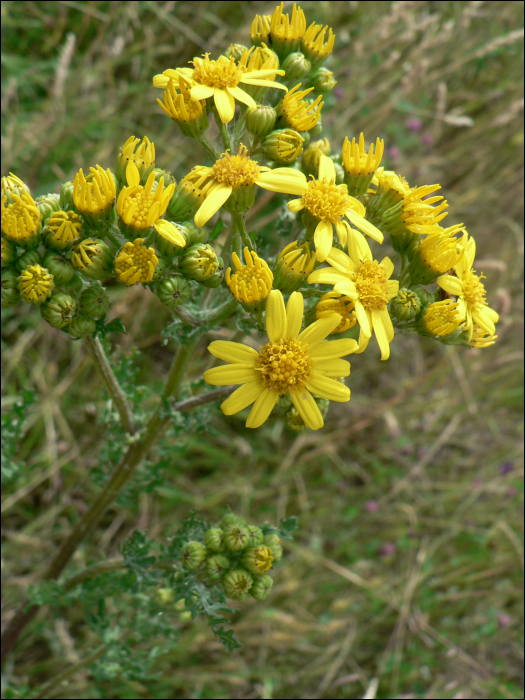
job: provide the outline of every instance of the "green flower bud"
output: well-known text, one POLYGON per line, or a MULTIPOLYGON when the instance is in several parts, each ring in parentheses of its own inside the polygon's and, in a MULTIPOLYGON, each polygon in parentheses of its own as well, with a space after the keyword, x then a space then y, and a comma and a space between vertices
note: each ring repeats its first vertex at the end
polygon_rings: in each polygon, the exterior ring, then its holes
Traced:
POLYGON ((207 554, 204 546, 200 543, 192 540, 184 545, 181 552, 181 558, 182 564, 186 569, 193 570, 199 568, 206 559, 207 554))
POLYGON ((164 605, 170 604, 174 601, 175 597, 174 591, 169 588, 161 588, 156 591, 155 596, 159 604, 164 605))
POLYGON ((318 177, 320 159, 323 154, 329 156, 331 152, 331 148, 329 140, 325 138, 320 140, 310 143, 302 155, 301 164, 301 169, 308 178, 311 174, 314 178, 318 177))
POLYGON ((55 284, 60 286, 68 283, 75 276, 76 272, 72 264, 67 260, 54 252, 51 251, 47 253, 44 259, 44 265, 49 271, 53 275, 55 284))
POLYGON ((21 272, 28 267, 41 264, 43 262, 42 255, 38 249, 32 249, 22 254, 16 261, 14 266, 17 271, 21 272))
POLYGON ((307 426, 299 413, 293 404, 286 412, 286 424, 290 429, 298 432, 304 429, 307 426))
POLYGON ((50 297, 54 288, 54 284, 53 277, 46 268, 41 267, 38 263, 24 269, 18 279, 18 288, 22 299, 28 303, 36 305, 42 304, 46 299, 50 297))
POLYGON ((59 204, 61 209, 64 210, 68 209, 72 206, 73 202, 73 181, 68 181, 61 186, 59 198, 59 204))
POLYGON ((250 595, 254 598, 259 601, 263 601, 270 595, 273 585, 273 579, 268 575, 264 575, 255 577, 251 590, 250 588, 250 595))
POLYGON ((2 308, 18 304, 20 300, 20 294, 18 288, 18 274, 12 269, 3 269, 1 272, 1 306, 2 308))
POLYGON ((105 315, 110 308, 111 302, 107 293, 100 283, 96 282, 96 283, 84 290, 79 297, 79 308, 81 312, 94 318, 98 319, 105 315))
POLYGON ((227 512, 221 519, 218 524, 223 530, 228 527, 236 525, 245 525, 245 521, 237 516, 231 512, 227 512))
POLYGON ((84 276, 94 280, 104 281, 112 275, 113 269, 113 257, 110 250, 104 241, 97 239, 87 238, 74 247, 72 253, 72 262, 75 268, 81 272, 84 276))
POLYGON ((8 267, 15 261, 16 257, 16 244, 1 236, 1 267, 4 268, 8 267))
POLYGON ((226 574, 222 580, 225 593, 230 599, 242 601, 246 598, 253 584, 253 579, 249 572, 241 568, 233 570, 226 574))
POLYGON ((390 302, 390 312, 394 317, 400 321, 409 321, 415 318, 421 311, 421 303, 418 296, 412 291, 403 287, 398 293, 398 295, 390 302))
POLYGON ((245 185, 238 188, 234 188, 231 194, 223 205, 223 208, 230 213, 239 214, 243 214, 251 208, 255 201, 255 188, 253 184, 251 185, 245 185))
POLYGON ((282 549, 279 536, 275 534, 271 534, 265 536, 263 540, 263 544, 271 550, 273 555, 274 561, 279 561, 282 557, 283 552, 282 549))
POLYGON ((74 318, 77 310, 77 306, 75 301, 70 295, 63 292, 54 292, 49 300, 40 307, 40 312, 42 319, 55 328, 61 329, 67 326, 74 318))
POLYGON ((288 55, 280 67, 286 72, 285 78, 287 82, 295 83, 300 80, 310 72, 311 68, 311 64, 301 52, 295 52, 288 55))
POLYGON ((305 140, 302 135, 292 129, 288 128, 274 131, 264 138, 262 144, 265 157, 279 165, 289 165, 293 164, 303 151, 303 147, 305 140))
POLYGON ((213 248, 208 244, 195 244, 184 251, 180 258, 179 267, 182 273, 187 277, 203 284, 214 287, 219 285, 222 279, 222 272, 223 266, 222 259, 218 258, 213 248))
POLYGON ((187 240, 191 237, 189 230, 184 226, 174 222, 169 222, 179 231, 186 241, 186 247, 184 248, 173 243, 160 234, 157 234, 155 241, 155 245, 160 254, 169 259, 171 259, 179 255, 183 251, 187 250, 188 246, 201 241, 194 240, 190 245, 187 240))
POLYGON ((309 132, 312 137, 321 135, 323 130, 322 121, 322 117, 320 116, 316 124, 313 128, 309 130, 309 132))
POLYGON ((412 286, 410 291, 416 294, 420 302, 421 307, 427 306, 439 300, 439 296, 435 293, 431 293, 426 290, 422 287, 418 286, 412 286))
POLYGON ((220 528, 212 528, 205 533, 204 539, 204 543, 207 548, 212 551, 216 552, 220 552, 224 551, 223 536, 223 530, 220 528))
POLYGON ((231 566, 230 561, 227 556, 219 553, 208 558, 205 566, 207 574, 212 581, 217 581, 221 579, 231 566))
POLYGON ((263 574, 272 568, 274 559, 273 552, 270 548, 264 545, 260 545, 256 547, 249 547, 244 553, 241 562, 244 567, 253 574, 263 574))
POLYGON ((336 174, 336 179, 335 183, 336 185, 343 184, 345 176, 345 172, 341 164, 336 161, 334 161, 334 166, 336 174))
POLYGON ((75 244, 79 242, 81 237, 81 224, 80 217, 73 211, 66 212, 61 210, 54 213, 47 219, 46 226, 43 233, 46 246, 48 246, 58 251, 69 249, 75 244))
POLYGON ((272 131, 275 125, 277 117, 276 111, 272 106, 258 104, 253 108, 248 107, 246 110, 245 117, 246 128, 248 132, 258 137, 264 137, 272 131))
POLYGON ((96 321, 92 318, 83 314, 79 314, 71 321, 67 329, 69 334, 72 339, 75 339, 91 335, 96 331, 96 321))
POLYGON ((248 51, 248 48, 241 44, 237 44, 231 43, 226 52, 227 58, 233 58, 237 63, 241 59, 245 51, 248 51))
POLYGON ((171 277, 161 280, 156 289, 156 293, 162 303, 171 308, 174 308, 187 301, 191 298, 191 288, 189 283, 181 275, 174 275, 171 277))
POLYGON ((176 180, 172 173, 168 171, 158 168, 154 168, 155 176, 155 182, 152 192, 156 191, 157 186, 160 179, 163 178, 164 184, 164 188, 166 188, 172 183, 176 185, 176 180))
POLYGON ((67 285, 67 291, 76 297, 82 290, 85 283, 88 284, 81 275, 77 273, 67 285))
POLYGON ((178 184, 168 206, 166 213, 166 218, 171 221, 186 221, 192 218, 204 200, 207 191, 215 181, 206 173, 196 172, 192 169, 178 184))
POLYGON ((337 83, 334 79, 333 72, 324 67, 319 67, 314 73, 309 76, 309 81, 316 91, 322 94, 331 92, 337 83))
POLYGON ((255 547, 263 543, 263 532, 258 526, 250 525, 246 528, 247 530, 249 540, 249 544, 251 547, 255 547))
POLYGON ((223 541, 225 546, 228 550, 233 552, 240 551, 248 547, 250 543, 247 529, 238 524, 232 525, 225 527, 223 541))
POLYGON ((192 614, 191 611, 184 611, 180 613, 179 614, 179 620, 184 623, 189 622, 190 622, 192 618, 192 614))
POLYGON ((45 225, 46 220, 55 212, 60 210, 59 194, 47 194, 49 195, 44 195, 36 199, 36 205, 40 212, 41 212, 43 225, 45 225))

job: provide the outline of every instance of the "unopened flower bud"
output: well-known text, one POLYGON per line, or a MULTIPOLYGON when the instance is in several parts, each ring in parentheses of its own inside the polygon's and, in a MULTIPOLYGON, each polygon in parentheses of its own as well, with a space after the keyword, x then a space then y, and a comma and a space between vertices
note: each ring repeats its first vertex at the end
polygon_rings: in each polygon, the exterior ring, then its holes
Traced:
POLYGON ((219 581, 226 573, 231 566, 230 561, 227 556, 219 553, 208 558, 205 566, 207 574, 212 581, 219 581))
POLYGON ((2 308, 17 305, 20 300, 20 294, 18 288, 18 275, 16 271, 12 269, 3 269, 1 272, 1 304, 2 308))
POLYGON ((323 130, 322 122, 322 118, 320 115, 319 118, 316 124, 309 131, 310 136, 313 137, 319 136, 321 135, 323 130))
POLYGON ((61 210, 55 212, 47 219, 45 228, 43 232, 45 245, 59 251, 71 248, 75 244, 79 242, 81 237, 81 224, 79 216, 73 211, 64 212, 61 210))
POLYGON ((1 178, 1 196, 6 196, 9 202, 13 202, 12 195, 15 194, 19 196, 23 194, 31 195, 30 189, 22 180, 12 173, 10 171, 9 175, 1 178))
POLYGON ((132 135, 122 147, 117 158, 116 171, 116 178, 119 188, 127 184, 126 177, 126 172, 127 166, 130 161, 134 162, 139 172, 141 185, 144 185, 155 165, 155 148, 153 143, 146 136, 141 140, 132 135))
POLYGON ((268 575, 263 575, 261 576, 255 576, 254 579, 253 584, 250 590, 250 595, 254 598, 259 601, 263 601, 270 595, 273 585, 273 579, 268 575))
POLYGON ((174 308, 188 301, 191 297, 191 288, 186 279, 179 275, 174 275, 163 280, 157 285, 156 293, 162 303, 171 308, 174 308))
POLYGON ((223 542, 227 550, 234 552, 240 551, 249 546, 249 536, 246 528, 239 525, 232 525, 224 528, 223 542))
POLYGON ((316 178, 318 177, 320 159, 323 154, 329 156, 331 152, 331 146, 329 140, 325 138, 320 140, 310 143, 302 155, 301 164, 301 168, 307 177, 311 175, 316 178))
POLYGON ((33 265, 38 265, 43 263, 43 258, 41 252, 35 248, 24 253, 17 259, 14 266, 16 270, 20 273, 25 269, 33 265))
POLYGON ((275 125, 277 117, 276 111, 272 106, 258 104, 253 108, 248 107, 245 114, 246 126, 248 132, 260 138, 265 136, 271 132, 275 125))
POLYGON ((82 169, 76 174, 73 183, 73 202, 76 209, 92 226, 97 227, 105 226, 107 221, 111 221, 115 215, 114 205, 116 197, 116 185, 114 177, 109 168, 105 170, 98 165, 94 168, 90 167, 90 175, 85 176, 82 169))
POLYGON ((67 284, 75 276, 76 272, 75 268, 69 261, 53 251, 49 251, 45 257, 43 264, 53 276, 55 285, 61 286, 67 284))
POLYGON ((187 277, 203 284, 204 286, 215 287, 219 285, 222 279, 222 274, 223 266, 222 259, 218 257, 213 248, 208 244, 196 244, 187 248, 180 258, 179 268, 183 274, 187 277))
POLYGON ((247 596, 253 584, 253 579, 249 572, 241 568, 233 570, 226 574, 222 580, 226 596, 234 600, 244 600, 247 596))
POLYGON ((309 81, 316 91, 322 94, 331 92, 337 83, 334 79, 333 72, 324 67, 319 67, 314 73, 309 75, 309 81))
POLYGON ((84 290, 79 297, 79 309, 84 313, 96 319, 100 318, 106 314, 110 307, 111 303, 110 299, 106 291, 99 282, 96 283, 84 290))
POLYGON ((169 604, 173 602, 175 598, 175 594, 173 590, 169 588, 161 588, 156 591, 155 596, 159 604, 164 605, 169 604))
POLYGON ((184 177, 177 185, 174 193, 167 207, 166 216, 170 221, 186 221, 192 218, 204 200, 207 192, 214 181, 209 175, 198 170, 192 170, 189 174, 184 177))
POLYGON ((325 294, 320 298, 315 308, 315 316, 317 320, 331 316, 335 313, 341 315, 341 321, 337 327, 332 331, 332 334, 339 334, 353 327, 357 323, 356 315, 354 310, 355 304, 351 298, 332 291, 325 294))
POLYGON ((118 253, 115 259, 114 266, 115 271, 120 281, 129 286, 139 283, 147 283, 152 281, 156 267, 159 261, 153 248, 142 245, 145 239, 141 238, 136 238, 132 243, 128 241, 118 253))
POLYGON ((249 571, 254 574, 263 574, 272 568, 274 559, 273 552, 271 549, 264 545, 260 545, 256 547, 250 547, 244 552, 241 563, 249 571))
POLYGON ((42 222, 44 226, 49 217, 54 213, 60 210, 59 195, 51 193, 53 194, 44 195, 36 199, 36 205, 40 212, 42 216, 42 222))
POLYGON ((48 270, 37 264, 28 267, 24 269, 18 279, 18 288, 22 299, 28 303, 36 305, 42 304, 46 299, 50 297, 54 288, 53 277, 48 270))
POLYGON ((429 292, 422 287, 417 285, 411 287, 410 291, 416 294, 419 299, 421 307, 428 306, 436 301, 436 293, 429 292))
POLYGON ((35 202, 29 194, 23 191, 20 195, 12 193, 8 199, 7 195, 2 195, 1 206, 1 228, 3 236, 18 245, 27 249, 35 248, 40 242, 42 229, 41 224, 42 216, 35 202))
POLYGON ((301 288, 306 282, 306 280, 313 270, 316 262, 316 253, 311 253, 308 242, 298 246, 298 242, 294 241, 286 246, 280 253, 276 261, 274 272, 274 289, 278 289, 285 294, 289 294, 301 288))
POLYGON ((186 569, 193 570, 199 568, 206 559, 206 548, 200 543, 192 540, 184 545, 181 551, 181 558, 182 564, 186 569))
POLYGON ((237 63, 241 59, 243 55, 248 49, 245 45, 237 44, 231 43, 226 52, 226 58, 233 58, 237 63))
POLYGON ((59 197, 59 202, 61 210, 66 210, 70 208, 73 203, 73 181, 68 181, 61 186, 59 197))
POLYGON ((3 237, 1 237, 1 268, 7 268, 14 262, 16 258, 16 246, 14 243, 3 237))
POLYGON ((221 528, 212 528, 205 533, 204 539, 204 543, 207 548, 212 551, 216 552, 220 552, 224 551, 223 536, 223 532, 221 528))
POLYGON ((285 72, 285 81, 294 83, 300 80, 310 72, 311 68, 311 64, 301 52, 295 52, 288 55, 282 63, 281 67, 285 72))
POLYGON ((71 259, 75 268, 81 272, 84 276, 94 280, 104 281, 112 275, 113 269, 113 257, 110 250, 104 241, 97 239, 86 238, 73 248, 71 259))
POLYGON ((400 321, 409 321, 415 318, 421 311, 421 303, 418 296, 412 291, 410 289, 402 288, 391 302, 390 309, 391 314, 400 321))
POLYGON ((263 543, 263 533, 260 527, 252 525, 250 525, 246 528, 247 530, 249 540, 249 544, 251 547, 255 547, 263 543))
POLYGON ((263 150, 265 157, 279 165, 289 165, 293 164, 303 151, 303 147, 305 140, 298 132, 290 128, 274 130, 267 136, 263 139, 263 150))
POLYGON ((83 314, 79 314, 72 319, 67 329, 69 334, 72 339, 76 339, 90 335, 94 333, 96 329, 96 321, 92 318, 83 314))
POLYGON ((245 523, 243 519, 238 517, 234 513, 230 512, 224 515, 220 520, 219 525, 223 530, 228 527, 235 525, 244 525, 245 523))
POLYGON ((76 301, 68 294, 63 292, 54 292, 48 301, 40 306, 40 312, 42 319, 55 328, 61 329, 67 326, 75 316, 77 309, 76 301))
POLYGON ((283 552, 279 536, 275 534, 271 534, 265 536, 263 540, 263 544, 271 550, 273 555, 274 561, 279 561, 282 557, 283 552))

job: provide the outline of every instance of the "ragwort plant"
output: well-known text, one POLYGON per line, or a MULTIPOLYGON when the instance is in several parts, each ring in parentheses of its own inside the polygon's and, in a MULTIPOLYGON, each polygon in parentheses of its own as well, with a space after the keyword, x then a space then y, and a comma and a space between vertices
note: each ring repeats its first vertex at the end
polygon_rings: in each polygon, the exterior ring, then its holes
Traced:
MULTIPOLYGON (((2 653, 5 658, 41 604, 64 605, 77 599, 85 605, 87 622, 104 643, 92 655, 100 674, 141 678, 160 650, 133 657, 119 639, 118 629, 125 624, 140 637, 160 632, 168 645, 177 643, 172 623, 157 614, 169 608, 185 620, 204 614, 217 637, 231 650, 240 644, 226 628, 229 600, 241 601, 250 596, 261 602, 271 594, 273 566, 282 558, 281 538, 289 538, 296 522, 291 518, 276 526, 248 523, 229 512, 212 525, 193 513, 170 542, 159 546, 139 531, 126 543, 121 560, 101 561, 60 584, 58 580, 78 546, 89 536, 108 507, 148 463, 148 453, 170 428, 180 435, 202 427, 217 401, 226 416, 247 410, 246 427, 256 429, 278 412, 293 430, 321 430, 331 402, 350 401, 348 356, 366 351, 374 334, 382 361, 387 361, 396 332, 416 333, 446 344, 482 348, 495 344, 498 315, 487 304, 482 275, 474 271, 476 244, 461 222, 443 227, 449 209, 438 184, 412 188, 404 177, 381 166, 384 142, 378 135, 367 149, 364 135, 338 134, 332 142, 322 131, 323 96, 337 84, 324 64, 334 49, 333 29, 307 22, 303 11, 295 4, 290 18, 279 5, 271 15, 256 16, 251 27, 252 48, 232 43, 225 55, 195 57, 189 66, 168 68, 152 82, 162 92, 157 104, 188 138, 200 143, 209 161, 175 176, 157 167, 154 143, 131 135, 120 150, 114 170, 96 165, 62 185, 60 193, 34 198, 17 174, 1 178, 2 306, 32 303, 46 323, 85 344, 120 420, 108 423, 108 448, 116 468, 49 565, 42 582, 6 626, 2 653), (173 321, 164 329, 164 338, 178 341, 178 350, 157 407, 149 417, 142 411, 141 394, 128 383, 130 370, 110 366, 101 337, 125 330, 118 319, 105 323, 112 304, 104 286, 112 277, 127 288, 141 283, 172 311, 173 321), (276 227, 288 240, 274 256, 261 254, 257 232, 248 232, 244 221, 261 189, 289 196, 276 227), (209 331, 219 329, 246 343, 215 339, 207 350, 224 363, 207 370, 188 397, 182 389, 196 346, 209 331), (104 607, 104 598, 125 591, 121 611, 110 614, 104 607), (393 259, 380 255, 386 237, 394 252, 393 259), (217 123, 217 140, 210 138, 210 118, 217 123), (207 226, 219 212, 217 224, 207 226)), ((5 478, 17 469, 8 446, 5 478)), ((16 409, 17 426, 24 416, 16 409)))

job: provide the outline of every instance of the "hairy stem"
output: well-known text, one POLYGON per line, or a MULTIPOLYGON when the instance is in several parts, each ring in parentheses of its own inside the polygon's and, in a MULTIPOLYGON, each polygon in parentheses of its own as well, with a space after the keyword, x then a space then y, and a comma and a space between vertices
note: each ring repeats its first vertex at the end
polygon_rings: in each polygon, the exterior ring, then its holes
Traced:
POLYGON ((86 336, 85 343, 89 353, 99 375, 119 414, 122 425, 126 432, 132 434, 135 432, 135 428, 133 414, 126 397, 115 376, 110 365, 100 340, 91 336, 86 336))
POLYGON ((214 112, 215 120, 218 127, 222 142, 225 150, 231 151, 232 146, 231 143, 230 136, 227 125, 224 124, 218 114, 214 112))
POLYGON ((240 214, 232 214, 232 227, 234 234, 239 236, 242 242, 243 247, 247 247, 250 251, 254 250, 254 245, 250 238, 248 233, 246 227, 244 219, 244 215, 240 214))
POLYGON ((204 134, 197 136, 196 138, 203 147, 206 153, 210 159, 214 162, 221 156, 212 146, 209 142, 204 134))

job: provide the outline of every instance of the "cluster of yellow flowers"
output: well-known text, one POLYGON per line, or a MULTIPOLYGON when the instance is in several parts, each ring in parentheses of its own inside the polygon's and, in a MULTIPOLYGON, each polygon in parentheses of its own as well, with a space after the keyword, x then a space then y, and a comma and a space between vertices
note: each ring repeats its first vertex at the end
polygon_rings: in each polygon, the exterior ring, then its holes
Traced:
POLYGON ((14 176, 2 179, 2 304, 11 305, 21 299, 41 306, 42 318, 77 337, 93 332, 85 317, 97 318, 92 305, 82 302, 87 280, 104 281, 114 274, 124 285, 145 284, 171 309, 189 301, 196 286, 221 289, 234 296, 259 330, 265 322, 269 341, 257 350, 248 345, 221 340, 210 343, 210 353, 229 364, 206 370, 204 380, 214 385, 241 385, 220 406, 227 416, 251 406, 246 426, 259 427, 280 401, 291 424, 321 429, 328 401, 347 402, 351 395, 343 380, 351 371, 345 356, 365 351, 374 333, 383 360, 388 360, 395 328, 430 336, 447 343, 483 348, 493 344, 498 316, 488 305, 482 279, 473 269, 476 245, 462 224, 442 228, 448 207, 437 184, 412 188, 402 176, 381 166, 385 142, 379 138, 367 150, 364 136, 345 138, 340 151, 333 154, 329 139, 321 138, 323 98, 336 85, 333 74, 324 65, 334 47, 333 29, 312 23, 308 28, 303 10, 294 4, 291 16, 283 12, 283 3, 270 15, 256 16, 251 27, 251 48, 236 43, 215 60, 208 54, 192 59, 190 67, 172 67, 153 77, 153 85, 164 91, 159 106, 179 126, 183 135, 201 144, 210 164, 196 166, 177 184, 171 174, 155 167, 155 147, 148 139, 129 138, 120 153, 115 174, 96 165, 86 177, 82 170, 56 194, 34 202, 26 185, 14 176), (244 217, 255 202, 256 187, 290 196, 281 224, 301 233, 277 255, 273 265, 257 252, 254 236, 247 233, 244 217), (207 242, 205 226, 222 209, 231 215, 231 231, 225 235, 221 254, 230 258, 232 265, 223 273, 223 260, 207 242), (399 261, 399 280, 394 280, 395 263, 388 257, 376 260, 368 241, 383 245, 386 234, 399 261), (70 277, 50 269, 44 252, 36 253, 39 245, 50 248, 73 273, 70 277), (221 144, 218 150, 208 139, 209 114, 216 120, 221 144), (17 245, 27 251, 18 258, 17 245), (436 282, 438 291, 424 289, 436 282))

